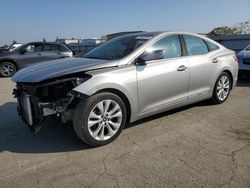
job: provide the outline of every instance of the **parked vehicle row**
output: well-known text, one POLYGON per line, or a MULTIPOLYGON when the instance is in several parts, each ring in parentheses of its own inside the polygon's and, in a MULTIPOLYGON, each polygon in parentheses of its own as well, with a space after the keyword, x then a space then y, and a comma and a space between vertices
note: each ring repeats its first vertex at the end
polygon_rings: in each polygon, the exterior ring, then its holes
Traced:
POLYGON ((234 52, 206 37, 195 34, 182 32, 143 32, 115 38, 91 50, 81 57, 76 57, 51 61, 30 66, 17 72, 11 79, 18 85, 13 94, 17 97, 19 115, 33 131, 39 130, 47 116, 53 116, 61 118, 62 122, 72 121, 77 136, 91 146, 101 146, 109 143, 116 139, 128 122, 133 122, 148 116, 203 100, 209 99, 217 105, 227 100, 231 90, 237 82, 238 68, 238 63, 234 52))
POLYGON ((4 53, 0 55, 0 76, 5 77, 10 77, 14 75, 17 71, 31 64, 39 62, 44 62, 49 60, 53 60, 68 57, 72 57, 73 53, 70 49, 70 48, 63 44, 61 44, 50 42, 34 42, 26 44, 25 44, 18 47, 14 49, 4 53))

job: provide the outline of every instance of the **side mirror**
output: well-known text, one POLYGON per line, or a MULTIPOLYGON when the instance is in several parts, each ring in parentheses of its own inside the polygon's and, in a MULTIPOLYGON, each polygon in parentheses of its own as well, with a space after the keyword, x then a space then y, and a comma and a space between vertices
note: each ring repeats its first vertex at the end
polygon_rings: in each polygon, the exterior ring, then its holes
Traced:
POLYGON ((147 52, 144 53, 138 58, 136 63, 142 65, 146 65, 147 60, 148 61, 159 60, 164 58, 164 50, 153 50, 155 51, 147 52))

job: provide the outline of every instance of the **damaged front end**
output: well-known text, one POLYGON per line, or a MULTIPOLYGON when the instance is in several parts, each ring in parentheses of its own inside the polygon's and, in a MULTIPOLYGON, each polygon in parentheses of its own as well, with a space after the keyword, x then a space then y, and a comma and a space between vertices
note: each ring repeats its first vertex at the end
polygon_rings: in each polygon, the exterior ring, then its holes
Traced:
POLYGON ((38 132, 41 128, 47 116, 54 116, 58 118, 63 122, 72 121, 73 110, 74 108, 81 98, 85 97, 84 95, 71 90, 91 77, 89 76, 85 76, 83 77, 78 77, 59 79, 54 79, 45 81, 41 83, 17 83, 16 88, 13 92, 14 96, 17 98, 18 104, 17 110, 19 114, 22 119, 33 131, 38 132))

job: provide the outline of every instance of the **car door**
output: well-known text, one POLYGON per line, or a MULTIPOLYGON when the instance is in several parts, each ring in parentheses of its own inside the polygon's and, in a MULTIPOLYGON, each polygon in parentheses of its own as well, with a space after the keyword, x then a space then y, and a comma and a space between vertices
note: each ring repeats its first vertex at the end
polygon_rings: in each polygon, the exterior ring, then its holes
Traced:
POLYGON ((208 54, 209 52, 209 48, 205 41, 201 38, 195 36, 187 35, 183 35, 187 51, 190 70, 190 75, 189 96, 189 100, 199 100, 199 99, 208 97, 210 89, 211 91, 211 85, 212 79, 216 69, 217 63, 219 60, 214 56, 210 54, 208 54))
POLYGON ((63 57, 64 56, 60 53, 59 49, 59 46, 56 44, 47 44, 49 43, 45 44, 47 43, 44 44, 44 49, 42 53, 43 61, 46 61, 58 59, 63 57))
POLYGON ((19 50, 17 54, 16 52, 14 59, 18 62, 20 67, 24 67, 30 64, 42 61, 43 58, 41 54, 42 52, 42 44, 40 43, 30 43, 32 44, 28 44, 19 50))
POLYGON ((182 50, 180 40, 178 35, 174 35, 170 36, 167 36, 161 39, 156 42, 151 46, 146 49, 146 53, 155 50, 164 50, 164 58, 160 60, 149 61, 144 65, 137 65, 138 92, 139 100, 139 108, 140 114, 155 112, 187 102, 188 95, 189 75, 188 63, 187 58, 182 56, 182 50))

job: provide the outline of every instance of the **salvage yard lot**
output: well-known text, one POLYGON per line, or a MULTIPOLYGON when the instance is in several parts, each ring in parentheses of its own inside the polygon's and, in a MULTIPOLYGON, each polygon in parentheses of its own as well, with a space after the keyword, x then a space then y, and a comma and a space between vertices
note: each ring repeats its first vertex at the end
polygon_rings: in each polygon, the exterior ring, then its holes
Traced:
POLYGON ((232 92, 228 100, 223 105, 211 105, 207 102, 203 102, 148 118, 128 126, 116 141, 106 146, 97 148, 89 148, 76 137, 70 124, 65 125, 49 121, 42 131, 36 135, 30 131, 18 117, 16 110, 16 103, 11 94, 14 84, 8 79, 0 78, 0 187, 226 187, 250 187, 250 83, 240 83, 232 92))

